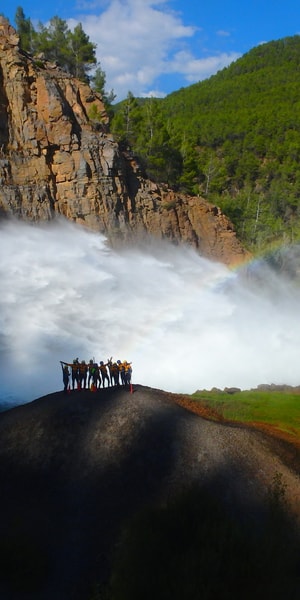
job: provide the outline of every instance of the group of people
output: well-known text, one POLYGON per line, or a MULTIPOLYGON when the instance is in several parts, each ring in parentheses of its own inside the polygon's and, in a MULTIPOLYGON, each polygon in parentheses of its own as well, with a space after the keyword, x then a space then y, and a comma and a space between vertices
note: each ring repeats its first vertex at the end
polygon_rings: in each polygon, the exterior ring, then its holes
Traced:
POLYGON ((80 362, 78 358, 74 359, 72 363, 60 361, 62 367, 63 375, 64 392, 67 393, 69 389, 91 389, 93 392, 102 387, 125 385, 131 385, 132 369, 131 362, 117 360, 113 362, 112 357, 105 362, 100 360, 99 364, 92 359, 87 363, 84 359, 80 362))

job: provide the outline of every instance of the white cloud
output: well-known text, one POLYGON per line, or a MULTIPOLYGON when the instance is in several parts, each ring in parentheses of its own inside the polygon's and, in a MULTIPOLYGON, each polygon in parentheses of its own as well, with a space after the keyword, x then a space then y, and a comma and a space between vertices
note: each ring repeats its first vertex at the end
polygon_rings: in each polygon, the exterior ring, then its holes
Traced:
POLYGON ((230 32, 223 30, 219 30, 216 32, 218 36, 225 37, 229 37, 231 35, 230 32))
MULTIPOLYGON (((171 10, 169 0, 94 0, 92 7, 95 14, 84 15, 79 19, 90 40, 97 44, 97 58, 106 74, 106 91, 113 89, 119 101, 125 98, 129 90, 136 96, 148 96, 154 93, 149 90, 157 89, 157 95, 162 97, 166 93, 162 76, 175 79, 173 90, 182 87, 183 80, 188 84, 205 78, 237 58, 238 54, 222 54, 200 59, 193 54, 192 47, 200 28, 196 26, 188 26, 184 24, 179 13, 171 10), (177 86, 175 81, 181 81, 177 86)), ((77 21, 69 20, 69 25, 72 29, 77 21)))
POLYGON ((170 67, 173 72, 179 72, 183 75, 187 82, 193 83, 194 82, 200 81, 208 77, 227 66, 232 62, 236 60, 240 57, 240 54, 235 52, 229 53, 222 53, 204 58, 198 59, 193 56, 189 51, 179 51, 176 55, 170 67))
POLYGON ((159 90, 155 89, 156 90, 149 90, 148 92, 144 93, 143 93, 141 97, 146 98, 163 98, 167 95, 165 93, 159 90))

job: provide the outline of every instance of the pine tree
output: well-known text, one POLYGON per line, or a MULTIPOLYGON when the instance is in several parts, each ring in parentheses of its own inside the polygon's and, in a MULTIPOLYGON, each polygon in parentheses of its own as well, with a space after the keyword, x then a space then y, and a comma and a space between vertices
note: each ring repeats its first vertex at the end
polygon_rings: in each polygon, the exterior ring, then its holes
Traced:
POLYGON ((16 30, 20 38, 20 45, 21 49, 29 53, 31 53, 33 49, 33 41, 34 29, 30 19, 26 18, 22 7, 18 6, 16 10, 15 17, 16 30))
POLYGON ((114 100, 115 100, 116 96, 113 89, 108 93, 105 88, 106 82, 106 75, 105 71, 101 68, 101 64, 102 63, 98 62, 94 75, 90 77, 91 85, 92 89, 96 92, 101 95, 106 107, 109 108, 114 100))
POLYGON ((95 52, 96 50, 96 45, 89 40, 89 36, 84 31, 80 22, 74 29, 73 32, 68 32, 68 47, 74 60, 70 60, 70 72, 77 78, 85 81, 89 81, 88 73, 96 62, 95 52))
POLYGON ((68 43, 68 34, 69 32, 67 22, 56 16, 55 16, 50 19, 49 27, 45 27, 43 24, 39 23, 35 41, 35 53, 42 53, 48 61, 56 62, 65 70, 70 71, 70 64, 72 60, 71 53, 68 43))

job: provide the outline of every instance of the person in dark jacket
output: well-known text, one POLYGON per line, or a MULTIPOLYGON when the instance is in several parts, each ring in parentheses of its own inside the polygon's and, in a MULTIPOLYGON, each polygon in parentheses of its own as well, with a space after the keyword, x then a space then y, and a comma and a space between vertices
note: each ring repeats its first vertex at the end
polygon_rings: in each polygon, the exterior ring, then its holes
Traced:
POLYGON ((67 367, 71 367, 72 387, 73 391, 74 390, 76 386, 78 390, 80 388, 80 384, 79 365, 79 359, 77 358, 73 360, 73 363, 65 363, 65 362, 62 364, 69 366, 67 367))
POLYGON ((67 364, 64 365, 61 361, 61 363, 63 375, 64 393, 68 393, 69 381, 70 374, 69 369, 67 364))
POLYGON ((78 359, 74 359, 72 364, 71 367, 72 387, 73 391, 75 389, 75 385, 78 388, 80 384, 79 381, 79 359, 77 358, 78 359))

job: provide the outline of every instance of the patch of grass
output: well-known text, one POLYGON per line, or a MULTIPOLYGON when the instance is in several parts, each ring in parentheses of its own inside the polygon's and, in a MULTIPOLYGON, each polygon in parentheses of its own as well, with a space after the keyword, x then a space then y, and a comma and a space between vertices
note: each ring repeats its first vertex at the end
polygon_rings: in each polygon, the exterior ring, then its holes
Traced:
POLYGON ((293 436, 300 441, 300 395, 288 392, 266 391, 243 391, 230 394, 223 392, 202 390, 204 391, 198 391, 191 396, 192 399, 218 414, 224 420, 246 423, 262 423, 274 427, 278 430, 293 436))

